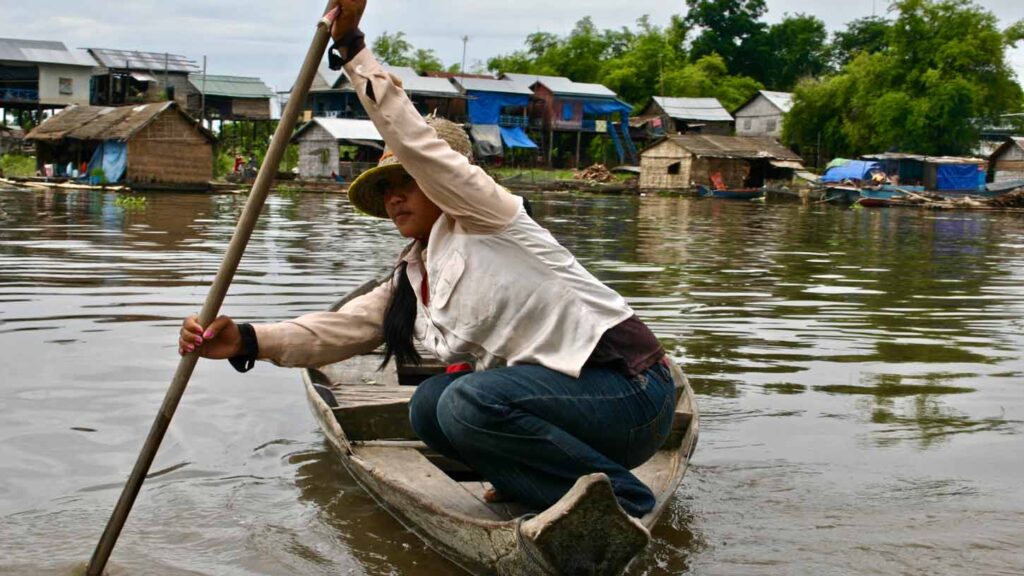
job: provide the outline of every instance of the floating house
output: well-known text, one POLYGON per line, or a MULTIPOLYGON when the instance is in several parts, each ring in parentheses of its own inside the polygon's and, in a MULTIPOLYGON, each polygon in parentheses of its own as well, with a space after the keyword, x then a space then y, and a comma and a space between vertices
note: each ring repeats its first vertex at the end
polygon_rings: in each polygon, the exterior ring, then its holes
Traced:
POLYGON ((137 188, 205 189, 213 175, 213 135, 203 128, 173 101, 133 106, 117 107, 73 106, 48 119, 29 133, 26 138, 36 144, 39 167, 50 166, 55 168, 53 176, 74 177, 75 170, 81 176, 112 183, 121 182, 137 188))
POLYGON ((198 64, 184 56, 173 54, 97 48, 89 48, 88 51, 100 66, 94 74, 91 104, 102 106, 115 106, 158 102, 173 100, 184 109, 188 107, 189 75, 199 71, 198 64))
POLYGON ((735 121, 735 131, 737 136, 754 136, 771 137, 777 139, 781 137, 785 116, 791 109, 793 105, 793 93, 777 92, 761 90, 736 110, 733 114, 735 121))
MULTIPOLYGON (((464 122, 466 118, 466 99, 462 92, 446 78, 420 76, 412 67, 388 66, 383 67, 401 83, 403 88, 422 115, 434 114, 458 122, 464 122)), ((342 70, 334 71, 322 64, 313 82, 308 100, 308 108, 314 117, 367 119, 368 117, 359 100, 346 73, 342 70)))
POLYGON ((669 134, 679 134, 690 133, 728 136, 733 134, 734 119, 716 98, 681 98, 654 96, 637 116, 630 121, 632 128, 643 128, 648 138, 656 138, 669 134))
POLYGON ((305 180, 330 179, 341 179, 350 182, 364 171, 376 165, 383 152, 384 144, 383 138, 370 120, 331 118, 314 118, 299 129, 292 138, 292 142, 299 146, 299 178, 305 180), (343 154, 342 147, 348 148, 343 154))
POLYGON ((694 188, 699 185, 713 187, 712 180, 720 180, 728 188, 758 188, 774 181, 791 180, 796 172, 804 170, 800 156, 770 138, 684 134, 667 136, 641 151, 641 173, 639 187, 643 190, 684 190, 694 188))
POLYGON ((0 108, 4 111, 57 109, 72 105, 88 105, 90 96, 90 81, 97 63, 87 52, 80 50, 69 50, 62 42, 0 38, 0 108))
POLYGON ((234 76, 191 74, 189 77, 188 110, 191 115, 202 119, 236 121, 242 120, 253 121, 271 121, 271 101, 275 96, 273 91, 259 78, 234 76))
POLYGON ((469 125, 469 133, 473 140, 476 156, 483 158, 503 155, 505 148, 538 148, 537 144, 528 136, 526 130, 531 127, 529 111, 534 93, 527 87, 508 79, 490 79, 471 77, 458 77, 451 80, 467 97, 467 118, 469 125))
POLYGON ((621 163, 636 163, 638 159, 636 148, 629 131, 629 118, 633 107, 620 100, 613 91, 600 84, 574 82, 567 77, 544 76, 525 74, 505 73, 501 78, 517 83, 531 91, 538 102, 530 116, 540 116, 542 130, 546 136, 546 148, 550 164, 555 147, 561 150, 575 150, 575 167, 581 166, 581 151, 587 148, 595 136, 608 135, 615 145, 621 163))
POLYGON ((978 193, 984 191, 987 177, 988 163, 984 159, 964 157, 927 157, 924 162, 924 169, 923 184, 926 189, 946 193, 978 193))
POLYGON ((1010 137, 991 155, 989 160, 993 183, 998 183, 1020 181, 1024 182, 1024 137, 1010 137))

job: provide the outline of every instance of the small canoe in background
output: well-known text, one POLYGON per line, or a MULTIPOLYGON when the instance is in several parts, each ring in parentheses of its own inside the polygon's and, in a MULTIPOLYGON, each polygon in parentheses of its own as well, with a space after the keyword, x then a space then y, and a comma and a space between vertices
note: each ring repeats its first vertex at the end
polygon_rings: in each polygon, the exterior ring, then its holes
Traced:
POLYGON ((713 189, 702 185, 698 185, 698 192, 700 197, 722 199, 745 200, 751 200, 763 197, 765 193, 764 189, 760 188, 738 189, 713 189))
MULTIPOLYGON (((601 473, 582 477, 563 498, 546 510, 530 511, 514 503, 485 503, 483 478, 461 463, 441 456, 416 438, 409 423, 408 404, 418 382, 445 369, 437 361, 425 356, 421 366, 376 371, 383 357, 376 352, 323 368, 302 370, 309 404, 325 436, 350 474, 386 510, 438 552, 471 574, 508 576, 565 574, 603 576, 620 575, 649 542, 649 533, 681 483, 697 441, 699 421, 693 390, 677 365, 671 366, 678 394, 673 432, 659 452, 633 472, 654 491, 656 507, 640 520, 626 514, 616 500, 607 477, 601 473)), ((347 301, 372 289, 376 283, 370 282, 334 305, 335 311, 347 301)))

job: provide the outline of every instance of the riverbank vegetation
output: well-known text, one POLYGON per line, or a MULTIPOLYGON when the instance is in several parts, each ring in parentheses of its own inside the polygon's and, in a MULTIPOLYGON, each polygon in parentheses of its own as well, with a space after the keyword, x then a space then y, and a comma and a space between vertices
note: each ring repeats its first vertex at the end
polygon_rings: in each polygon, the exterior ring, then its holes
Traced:
POLYGON ((17 154, 8 154, 0 156, 0 175, 7 177, 13 177, 22 178, 34 176, 36 171, 36 161, 33 156, 17 154))
MULTIPOLYGON (((786 123, 785 142, 806 152, 820 146, 823 157, 901 149, 933 154, 966 154, 977 142, 982 127, 1001 124, 1000 115, 1022 111, 1024 93, 1007 60, 1006 50, 1024 39, 1024 20, 1001 30, 995 14, 968 0, 897 0, 891 4, 888 16, 856 19, 830 35, 821 19, 807 14, 787 14, 775 24, 766 23, 767 0, 685 0, 685 13, 673 16, 663 27, 642 16, 632 27, 599 30, 590 17, 582 18, 567 36, 541 31, 529 35, 522 50, 494 57, 470 70, 564 76, 578 82, 602 83, 638 109, 652 96, 717 97, 727 109, 735 110, 760 89, 795 92, 795 105, 786 123)), ((413 66, 421 72, 446 70, 434 52, 413 47, 402 33, 384 34, 374 44, 375 52, 387 63, 413 66)))

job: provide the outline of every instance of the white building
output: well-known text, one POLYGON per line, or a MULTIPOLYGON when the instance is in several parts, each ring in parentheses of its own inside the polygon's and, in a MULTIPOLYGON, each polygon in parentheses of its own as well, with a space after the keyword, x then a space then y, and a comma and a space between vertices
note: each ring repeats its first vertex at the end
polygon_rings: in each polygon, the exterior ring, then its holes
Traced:
POLYGON ((736 135, 741 136, 764 136, 773 137, 777 139, 781 137, 785 116, 791 109, 793 105, 793 93, 765 91, 761 90, 734 112, 736 127, 736 135))
POLYGON ((0 108, 13 109, 62 108, 69 105, 88 105, 90 101, 90 79, 98 63, 84 50, 69 50, 62 42, 0 38, 0 108))

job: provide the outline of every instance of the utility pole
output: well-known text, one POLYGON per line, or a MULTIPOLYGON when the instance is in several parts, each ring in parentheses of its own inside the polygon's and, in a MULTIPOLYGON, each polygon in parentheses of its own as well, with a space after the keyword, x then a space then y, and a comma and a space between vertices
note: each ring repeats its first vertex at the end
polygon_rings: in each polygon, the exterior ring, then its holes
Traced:
POLYGON ((170 101, 170 90, 168 74, 169 62, 169 53, 165 52, 164 73, 164 89, 165 95, 170 101))
POLYGON ((203 72, 201 86, 201 104, 200 113, 201 125, 205 125, 206 117, 205 100, 206 102, 206 87, 207 65, 207 56, 203 55, 203 72))
POLYGON ((465 74, 466 55, 467 51, 467 46, 469 39, 468 35, 464 35, 462 38, 463 45, 463 49, 462 62, 460 68, 460 75, 464 76, 465 74))

